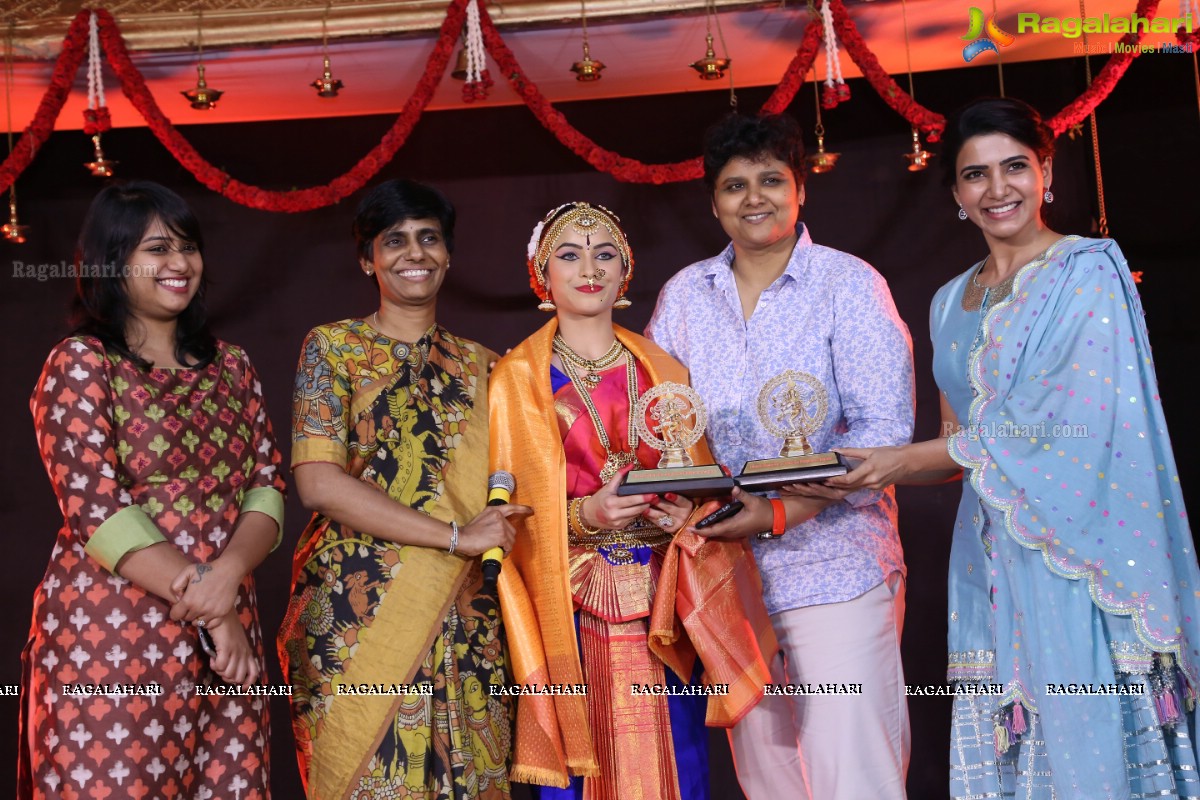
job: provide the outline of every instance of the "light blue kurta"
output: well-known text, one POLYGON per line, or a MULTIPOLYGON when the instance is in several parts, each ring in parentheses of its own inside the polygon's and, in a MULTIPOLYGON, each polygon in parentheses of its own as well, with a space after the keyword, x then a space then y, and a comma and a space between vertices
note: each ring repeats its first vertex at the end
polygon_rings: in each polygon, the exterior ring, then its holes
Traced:
POLYGON ((950 790, 956 798, 1017 791, 1021 797, 1118 798, 1145 796, 1200 796, 1195 769, 1194 713, 1172 713, 1194 694, 1200 626, 1196 597, 1200 578, 1156 385, 1140 304, 1124 259, 1113 241, 1067 237, 1021 270, 1008 299, 985 298, 981 310, 964 311, 962 300, 976 266, 939 289, 931 308, 935 379, 965 430, 949 439, 950 454, 965 467, 963 496, 955 523, 949 579, 949 679, 958 682, 1000 684, 1003 696, 958 696, 955 709, 950 790), (1096 694, 1114 686, 1130 694, 1096 694), (1073 691, 1083 684, 1092 694, 1062 694, 1073 691))

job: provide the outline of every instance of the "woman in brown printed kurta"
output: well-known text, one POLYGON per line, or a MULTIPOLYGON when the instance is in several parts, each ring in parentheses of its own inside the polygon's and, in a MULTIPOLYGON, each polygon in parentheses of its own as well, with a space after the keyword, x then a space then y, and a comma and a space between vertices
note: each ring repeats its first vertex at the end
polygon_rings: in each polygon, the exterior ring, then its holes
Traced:
POLYGON ((268 798, 267 697, 225 694, 240 684, 249 687, 265 669, 251 572, 278 540, 283 508, 279 461, 256 375, 242 349, 213 339, 204 321, 201 240, 196 220, 180 197, 154 183, 107 187, 93 202, 80 239, 77 261, 103 276, 80 279, 75 300, 77 333, 53 348, 31 400, 40 451, 65 518, 46 572, 36 592, 29 641, 24 650, 18 792, 20 798, 268 798), (206 686, 220 687, 221 694, 202 694, 206 686), (201 643, 202 627, 212 639, 201 643))

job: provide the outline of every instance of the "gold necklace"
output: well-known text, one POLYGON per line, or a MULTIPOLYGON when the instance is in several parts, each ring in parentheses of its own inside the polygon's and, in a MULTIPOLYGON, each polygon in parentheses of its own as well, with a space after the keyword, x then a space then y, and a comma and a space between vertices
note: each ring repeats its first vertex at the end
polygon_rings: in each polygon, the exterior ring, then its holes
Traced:
POLYGON ((605 463, 598 476, 603 483, 607 485, 625 466, 636 466, 639 462, 635 454, 638 443, 637 430, 634 417, 637 400, 637 390, 636 367, 632 354, 622 348, 617 357, 623 352, 626 358, 627 396, 629 408, 626 433, 629 449, 613 453, 611 440, 590 395, 590 387, 584 385, 571 360, 563 358, 564 371, 581 398, 597 432, 598 437, 606 453, 605 463))
POLYGON ((584 378, 589 382, 588 390, 594 389, 599 384, 601 377, 598 372, 611 366, 617 362, 625 350, 619 340, 615 339, 609 350, 603 355, 597 359, 586 359, 570 348, 560 334, 556 333, 553 342, 553 349, 560 357, 565 364, 570 363, 573 367, 588 371, 584 378))

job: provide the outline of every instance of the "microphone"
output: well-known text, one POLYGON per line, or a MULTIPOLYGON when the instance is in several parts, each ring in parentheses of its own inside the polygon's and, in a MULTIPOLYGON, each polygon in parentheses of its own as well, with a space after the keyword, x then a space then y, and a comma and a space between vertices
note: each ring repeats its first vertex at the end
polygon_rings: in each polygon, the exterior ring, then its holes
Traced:
MULTIPOLYGON (((512 493, 515 489, 515 479, 512 474, 506 471, 501 470, 493 473, 488 480, 488 506, 504 505, 510 501, 512 493)), ((492 547, 481 555, 483 580, 485 586, 495 586, 501 569, 501 563, 504 557, 504 550, 500 547, 492 547)))

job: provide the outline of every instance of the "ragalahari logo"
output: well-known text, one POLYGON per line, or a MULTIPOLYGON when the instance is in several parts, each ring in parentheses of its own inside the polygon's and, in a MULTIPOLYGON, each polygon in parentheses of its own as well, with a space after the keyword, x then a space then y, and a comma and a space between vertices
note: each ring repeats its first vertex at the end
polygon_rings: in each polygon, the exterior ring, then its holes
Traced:
POLYGON ((996 22, 994 14, 986 20, 986 27, 984 13, 978 7, 970 7, 969 12, 969 30, 962 40, 970 40, 963 50, 963 57, 965 62, 969 62, 982 53, 988 50, 999 53, 997 46, 1008 47, 1016 38, 1002 30, 996 22))

